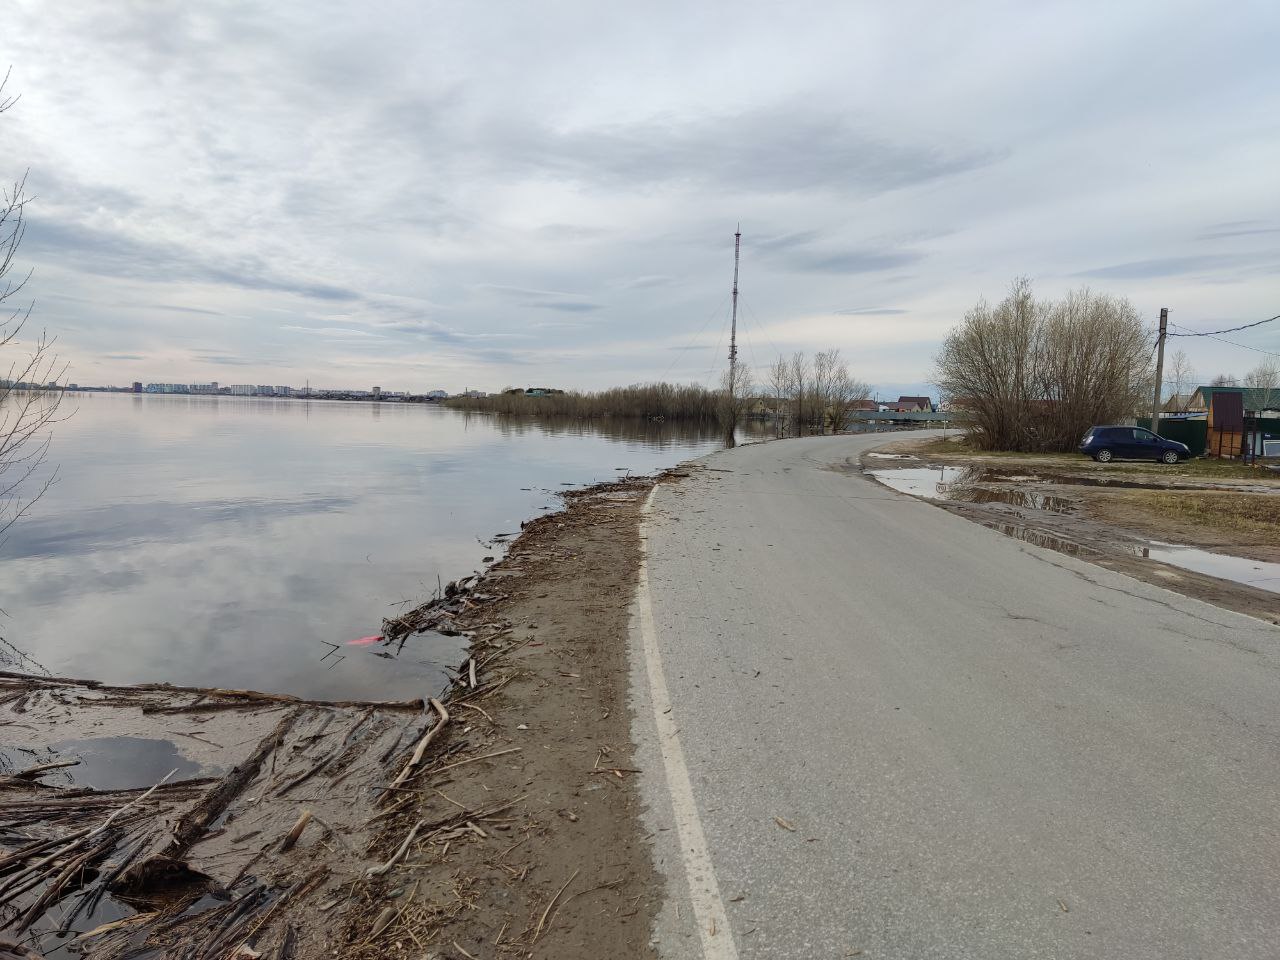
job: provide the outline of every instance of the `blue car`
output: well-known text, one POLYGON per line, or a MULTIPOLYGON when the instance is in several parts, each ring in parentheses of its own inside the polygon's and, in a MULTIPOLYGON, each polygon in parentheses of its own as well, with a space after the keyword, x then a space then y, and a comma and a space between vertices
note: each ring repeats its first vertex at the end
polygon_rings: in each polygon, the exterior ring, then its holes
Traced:
POLYGON ((1092 457, 1096 461, 1105 463, 1117 459, 1130 459, 1153 460, 1175 465, 1179 460, 1190 458, 1190 449, 1184 444, 1163 438, 1149 431, 1139 427, 1106 425, 1092 427, 1085 435, 1078 448, 1080 452, 1092 457))

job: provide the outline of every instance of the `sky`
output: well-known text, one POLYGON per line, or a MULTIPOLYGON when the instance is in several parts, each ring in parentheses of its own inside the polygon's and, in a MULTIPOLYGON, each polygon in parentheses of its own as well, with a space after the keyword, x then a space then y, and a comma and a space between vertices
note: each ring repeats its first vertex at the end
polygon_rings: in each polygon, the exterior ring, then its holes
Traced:
MULTIPOLYGON (((12 66, 7 92, 22 99, 0 118, 0 181, 27 175, 28 224, 18 266, 32 269, 33 322, 49 329, 76 383, 180 382, 261 383, 422 391, 538 385, 585 389, 657 379, 713 383, 726 361, 734 229, 742 223, 740 356, 761 371, 780 353, 836 348, 881 396, 927 390, 940 341, 980 297, 997 301, 1020 274, 1048 297, 1082 286, 1126 297, 1153 323, 1163 305, 1179 330, 1216 330, 1280 312, 1280 3, 1252 2, 827 3, 369 2, 9 1, 0 32, 0 68, 12 66)), ((1280 351, 1280 322, 1228 337, 1177 341, 1201 376, 1243 373, 1280 351)))

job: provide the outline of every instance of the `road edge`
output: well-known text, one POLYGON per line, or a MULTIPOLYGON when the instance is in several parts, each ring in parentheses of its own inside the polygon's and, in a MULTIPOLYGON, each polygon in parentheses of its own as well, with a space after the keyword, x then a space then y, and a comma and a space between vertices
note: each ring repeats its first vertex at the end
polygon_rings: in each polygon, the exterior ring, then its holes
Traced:
POLYGON ((653 503, 661 484, 651 489, 640 510, 640 560, 631 616, 630 634, 632 737, 641 773, 642 820, 650 828, 655 866, 665 882, 666 895, 653 924, 652 943, 661 957, 700 956, 706 960, 738 960, 738 952, 701 822, 668 688, 654 622, 648 571, 647 529, 653 520, 653 503), (691 904, 693 917, 686 917, 680 907, 681 900, 691 904), (698 947, 698 953, 687 954, 681 946, 698 947), (688 925, 697 926, 696 940, 688 925))

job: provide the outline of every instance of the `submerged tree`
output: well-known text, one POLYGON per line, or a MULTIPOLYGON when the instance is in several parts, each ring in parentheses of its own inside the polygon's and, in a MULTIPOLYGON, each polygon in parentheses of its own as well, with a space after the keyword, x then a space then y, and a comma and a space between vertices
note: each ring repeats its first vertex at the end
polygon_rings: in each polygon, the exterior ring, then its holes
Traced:
MULTIPOLYGON (((25 175, 0 192, 0 359, 5 373, 0 379, 0 535, 25 514, 53 482, 56 471, 43 472, 52 435, 49 428, 56 421, 62 394, 61 379, 65 370, 53 351, 53 345, 44 332, 24 340, 23 335, 34 305, 20 296, 32 272, 14 276, 15 260, 25 232, 24 210, 28 200, 25 175)), ((0 115, 10 109, 19 98, 5 96, 9 73, 0 82, 0 115)))
POLYGON ((936 381, 950 404, 966 418, 972 438, 981 448, 1022 451, 1065 451, 1073 449, 1091 425, 1131 418, 1149 398, 1152 379, 1152 336, 1129 301, 1083 289, 1057 302, 1035 299, 1029 279, 1016 279, 1007 297, 994 307, 981 299, 947 338, 937 359, 936 381))
POLYGON ((780 356, 770 368, 770 380, 775 418, 793 420, 797 436, 807 429, 837 433, 847 428, 852 411, 857 403, 868 398, 871 392, 869 385, 851 375, 846 362, 837 348, 816 353, 811 362, 802 351, 795 353, 790 359, 780 356))
POLYGON ((754 378, 750 368, 742 364, 736 364, 724 372, 721 377, 721 388, 719 398, 719 420, 721 428, 725 435, 727 446, 734 446, 736 428, 743 418, 752 400, 751 394, 754 384, 754 378))
POLYGON ((772 399, 772 413, 775 424, 775 438, 784 437, 787 418, 786 405, 790 395, 791 376, 789 363, 784 357, 779 356, 776 362, 771 366, 769 374, 769 383, 772 399))

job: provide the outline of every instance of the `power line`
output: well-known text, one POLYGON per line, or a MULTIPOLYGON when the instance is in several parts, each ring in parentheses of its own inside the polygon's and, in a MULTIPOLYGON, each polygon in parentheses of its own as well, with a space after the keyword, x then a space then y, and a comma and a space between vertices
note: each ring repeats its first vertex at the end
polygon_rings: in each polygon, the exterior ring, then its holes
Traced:
POLYGON ((1262 325, 1273 321, 1280 320, 1280 314, 1269 318, 1231 328, 1207 332, 1191 331, 1179 334, 1175 333, 1167 334, 1171 336, 1196 337, 1198 336, 1213 337, 1219 334, 1235 332, 1248 329, 1262 325))
POLYGON ((750 302, 745 297, 740 299, 742 300, 742 304, 756 326, 757 332, 761 333, 774 351, 781 357, 782 353, 773 342, 769 336, 767 330, 756 314, 750 302))
MULTIPOLYGON (((1250 345, 1228 340, 1210 333, 1198 333, 1186 334, 1168 333, 1167 336, 1204 336, 1219 342, 1241 348, 1250 350, 1274 357, 1280 357, 1280 353, 1269 351, 1250 345)), ((1177 325, 1170 322, 1171 327, 1177 325)))
MULTIPOLYGON (((720 300, 716 308, 704 318, 700 326, 692 335, 688 336, 683 344, 676 348, 676 352, 665 370, 660 380, 664 381, 678 361, 683 359, 683 354, 694 348, 694 341, 700 337, 712 319, 722 314, 729 301, 729 294, 725 294, 720 300)), ((717 353, 719 348, 717 343, 717 353)))

